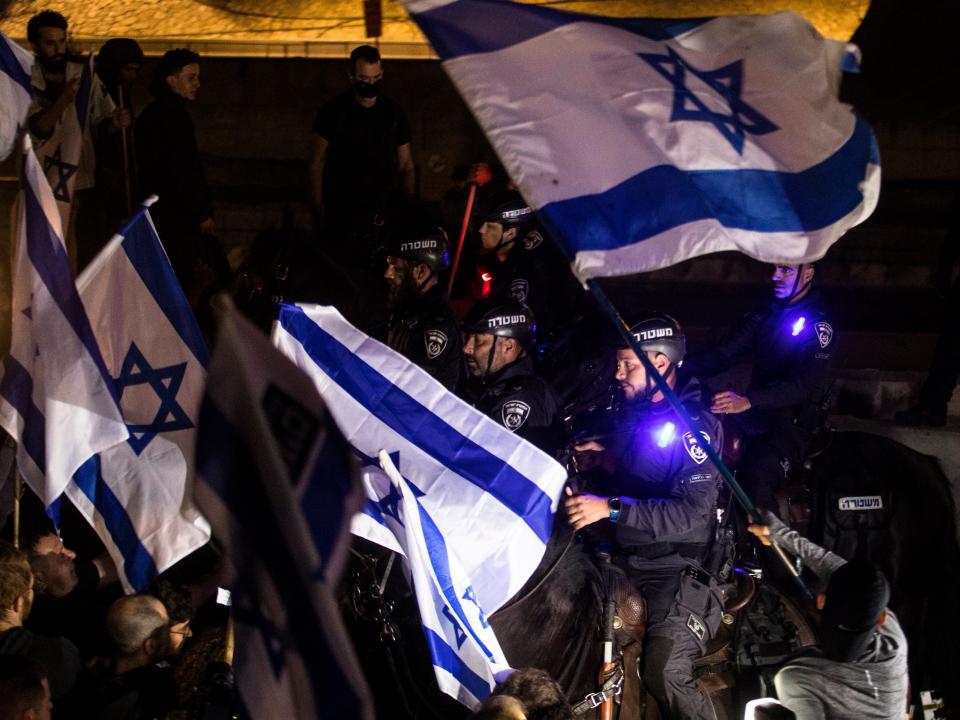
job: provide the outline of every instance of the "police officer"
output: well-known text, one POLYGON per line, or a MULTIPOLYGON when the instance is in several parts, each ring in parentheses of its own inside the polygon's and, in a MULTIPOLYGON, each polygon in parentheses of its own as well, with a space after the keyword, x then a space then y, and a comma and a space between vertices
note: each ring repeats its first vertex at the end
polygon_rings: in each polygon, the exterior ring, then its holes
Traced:
POLYGON ((700 437, 686 430, 631 347, 618 349, 616 378, 624 395, 623 418, 628 427, 608 449, 594 441, 576 446, 579 453, 601 453, 600 465, 612 472, 612 484, 619 496, 570 495, 565 503, 570 522, 576 530, 596 522, 613 522, 619 562, 647 602, 647 620, 642 675, 646 689, 656 700, 663 718, 715 718, 710 700, 695 683, 692 672, 693 661, 704 654, 707 643, 720 627, 723 600, 716 581, 702 568, 714 531, 718 473, 701 446, 709 442, 718 452, 722 441, 719 422, 700 405, 700 387, 694 379, 678 388, 677 370, 685 354, 685 340, 678 322, 666 314, 645 313, 630 328, 631 335, 670 388, 675 388, 700 437))
POLYGON ((458 323, 446 300, 443 279, 450 266, 446 234, 439 227, 421 223, 407 224, 387 242, 387 265, 384 275, 388 283, 389 305, 391 313, 388 323, 387 345, 420 366, 450 390, 455 388, 460 379, 462 367, 462 340, 458 323))
POLYGON ((712 399, 711 412, 732 415, 735 423, 745 435, 744 452, 737 476, 756 504, 766 508, 776 507, 774 495, 791 469, 800 463, 814 433, 823 423, 829 398, 826 376, 835 343, 835 330, 818 292, 812 286, 815 272, 813 264, 776 265, 771 278, 775 299, 765 309, 747 314, 732 329, 720 345, 707 351, 690 355, 683 371, 704 380, 749 359, 754 364, 749 388, 743 396, 731 390, 716 393, 712 399))
POLYGON ((510 297, 531 309, 538 322, 538 335, 542 337, 556 326, 561 318, 572 316, 573 305, 578 298, 578 285, 567 268, 557 268, 547 264, 551 248, 549 239, 545 238, 530 207, 517 190, 505 190, 494 194, 478 206, 475 216, 479 223, 480 253, 478 261, 485 283, 472 291, 476 298, 491 296, 510 297))
POLYGON ((463 390, 464 398, 482 412, 539 447, 550 455, 556 456, 562 444, 562 429, 557 398, 548 383, 534 373, 529 352, 534 340, 535 322, 530 309, 514 300, 490 299, 477 303, 464 323, 465 342, 463 352, 470 377, 463 390))

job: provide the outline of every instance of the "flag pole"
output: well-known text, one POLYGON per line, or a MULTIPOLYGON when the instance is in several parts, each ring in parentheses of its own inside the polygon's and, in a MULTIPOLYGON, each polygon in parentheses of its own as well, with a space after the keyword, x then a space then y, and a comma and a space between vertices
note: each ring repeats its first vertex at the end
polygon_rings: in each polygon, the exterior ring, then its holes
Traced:
MULTIPOLYGON (((121 137, 123 164, 123 173, 125 185, 125 193, 127 213, 128 216, 132 214, 132 196, 129 169, 129 154, 127 132, 127 128, 121 128, 121 137)), ((125 110, 124 96, 124 92, 122 84, 118 84, 118 90, 119 108, 121 111, 125 110)))
MULTIPOLYGON (((590 277, 586 282, 588 288, 609 319, 617 328, 621 336, 635 353, 643 366, 648 377, 653 379, 658 391, 661 392, 684 426, 690 433, 693 440, 704 452, 720 473, 736 499, 750 517, 758 521, 760 517, 754 504, 709 442, 701 444, 699 432, 674 391, 656 369, 639 344, 630 333, 628 327, 598 282, 590 277)), ((789 571, 797 586, 808 599, 813 600, 812 595, 800 576, 798 571, 780 546, 771 539, 771 546, 789 571)))
POLYGON ((470 182, 468 196, 461 228, 448 283, 448 295, 452 293, 453 286, 460 260, 467 230, 473 207, 478 186, 476 182, 470 182))

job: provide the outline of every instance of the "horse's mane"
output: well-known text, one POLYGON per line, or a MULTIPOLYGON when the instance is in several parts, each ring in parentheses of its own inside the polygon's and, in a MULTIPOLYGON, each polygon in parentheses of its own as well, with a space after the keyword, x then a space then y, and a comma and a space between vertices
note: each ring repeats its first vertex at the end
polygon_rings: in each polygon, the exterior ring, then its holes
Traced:
POLYGON ((596 675, 600 666, 600 647, 596 630, 601 616, 602 604, 600 576, 592 560, 575 537, 563 511, 557 514, 552 534, 542 561, 533 575, 518 593, 490 619, 502 648, 512 668, 537 667, 551 673, 574 703, 596 688, 596 675))

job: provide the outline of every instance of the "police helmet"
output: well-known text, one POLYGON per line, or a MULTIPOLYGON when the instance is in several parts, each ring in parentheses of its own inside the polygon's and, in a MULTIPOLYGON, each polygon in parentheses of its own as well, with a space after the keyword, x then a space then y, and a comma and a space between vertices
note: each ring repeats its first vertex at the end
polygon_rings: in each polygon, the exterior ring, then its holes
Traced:
POLYGON ((526 305, 511 299, 492 298, 477 303, 467 316, 463 329, 466 334, 490 334, 495 336, 515 339, 525 348, 530 348, 535 338, 536 325, 532 312, 526 305))
POLYGON ((447 236, 443 229, 438 226, 428 223, 409 223, 404 225, 390 235, 385 245, 386 255, 401 258, 413 264, 426 264, 433 272, 437 272, 449 269, 450 265, 447 236))
POLYGON ((652 311, 639 313, 629 328, 629 332, 635 342, 643 351, 661 353, 665 355, 673 365, 679 365, 686 353, 686 346, 685 337, 679 324, 674 318, 664 313, 652 311))
POLYGON ((486 199, 478 208, 476 215, 482 221, 501 224, 506 229, 514 227, 521 227, 533 222, 534 218, 533 210, 516 190, 506 190, 495 194, 486 199))

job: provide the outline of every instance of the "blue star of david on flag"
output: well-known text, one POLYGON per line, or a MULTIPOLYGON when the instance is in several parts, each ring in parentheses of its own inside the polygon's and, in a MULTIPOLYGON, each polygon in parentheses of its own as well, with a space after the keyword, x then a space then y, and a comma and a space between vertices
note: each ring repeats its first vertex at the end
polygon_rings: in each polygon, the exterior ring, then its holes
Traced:
POLYGON ((69 187, 69 182, 78 169, 78 165, 71 164, 62 160, 62 146, 58 146, 54 153, 44 158, 44 172, 49 177, 49 170, 53 167, 57 167, 57 182, 53 184, 51 189, 56 200, 67 203, 71 202, 69 187))
POLYGON ((176 399, 186 368, 186 362, 161 368, 155 368, 151 366, 135 343, 131 344, 123 363, 119 377, 115 379, 118 395, 122 396, 125 388, 144 384, 148 384, 161 401, 151 424, 127 424, 130 434, 128 442, 136 454, 140 455, 158 433, 190 429, 195 426, 176 399))
POLYGON ((241 574, 232 590, 233 610, 236 621, 250 626, 259 632, 275 681, 280 679, 287 664, 285 642, 280 628, 261 611, 263 606, 253 578, 241 574))
POLYGON ((699 121, 713 124, 738 153, 742 154, 746 133, 762 135, 777 131, 779 127, 742 99, 743 59, 714 70, 699 70, 686 61, 672 48, 668 47, 665 55, 642 53, 637 54, 674 86, 671 121, 699 121), (730 109, 729 115, 714 111, 687 85, 688 73, 700 80, 718 94, 730 109))
MULTIPOLYGON (((368 508, 378 509, 382 515, 393 517, 401 526, 405 526, 399 515, 399 505, 402 499, 399 491, 391 482, 387 494, 378 501, 366 500, 368 508)), ((380 464, 378 459, 365 454, 353 446, 352 451, 361 460, 363 467, 370 466, 379 468, 380 464)), ((407 478, 403 477, 416 498, 423 498, 426 494, 407 478)), ((399 450, 388 454, 395 467, 400 468, 400 455, 399 450)))

